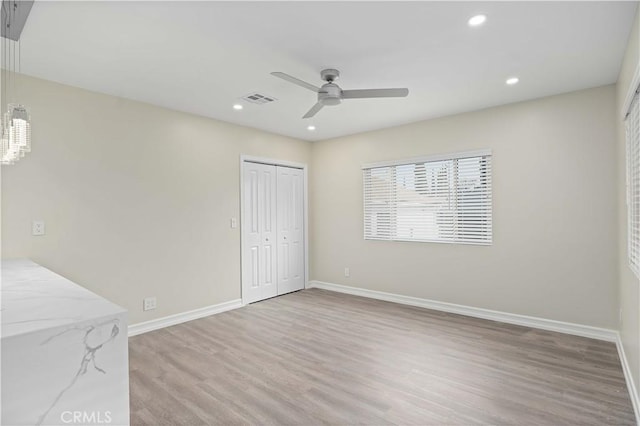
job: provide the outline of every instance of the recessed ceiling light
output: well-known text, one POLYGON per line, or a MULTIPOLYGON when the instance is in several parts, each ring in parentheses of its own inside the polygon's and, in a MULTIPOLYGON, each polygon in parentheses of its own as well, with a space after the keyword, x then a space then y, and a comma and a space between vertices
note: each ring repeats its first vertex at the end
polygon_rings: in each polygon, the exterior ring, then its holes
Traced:
POLYGON ((511 77, 506 80, 506 84, 509 85, 514 85, 518 83, 519 82, 519 78, 515 77, 511 77))
POLYGON ((306 128, 310 131, 315 131, 316 129, 317 128, 313 125, 310 125, 306 128))
POLYGON ((487 18, 486 15, 480 14, 481 15, 476 15, 472 17, 468 20, 468 25, 474 27, 484 24, 487 18))
POLYGON ((234 104, 233 107, 234 110, 241 110, 243 109, 243 105, 239 104, 234 104))

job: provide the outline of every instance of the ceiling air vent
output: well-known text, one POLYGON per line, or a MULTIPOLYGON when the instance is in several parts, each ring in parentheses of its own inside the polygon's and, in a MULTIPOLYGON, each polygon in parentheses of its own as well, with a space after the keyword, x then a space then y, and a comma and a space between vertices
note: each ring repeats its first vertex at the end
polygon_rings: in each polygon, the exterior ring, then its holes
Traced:
POLYGON ((276 98, 258 93, 252 93, 242 97, 242 99, 255 104, 266 104, 272 102, 276 100, 276 98))

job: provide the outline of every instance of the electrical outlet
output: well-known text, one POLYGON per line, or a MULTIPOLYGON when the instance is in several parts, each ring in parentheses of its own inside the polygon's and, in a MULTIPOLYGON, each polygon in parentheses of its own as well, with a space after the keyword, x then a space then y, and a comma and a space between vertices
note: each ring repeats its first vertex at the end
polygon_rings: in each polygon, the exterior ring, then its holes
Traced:
POLYGON ((230 227, 233 229, 237 228, 237 220, 234 216, 234 218, 231 218, 230 223, 230 227))
POLYGON ((157 305, 156 297, 148 297, 143 300, 143 310, 146 311, 156 309, 156 303, 157 305))
POLYGON ((40 236, 45 235, 45 222, 41 220, 34 220, 32 223, 32 235, 35 236, 40 236))
POLYGON ((344 276, 346 277, 350 277, 350 269, 349 267, 345 267, 344 272, 344 276))

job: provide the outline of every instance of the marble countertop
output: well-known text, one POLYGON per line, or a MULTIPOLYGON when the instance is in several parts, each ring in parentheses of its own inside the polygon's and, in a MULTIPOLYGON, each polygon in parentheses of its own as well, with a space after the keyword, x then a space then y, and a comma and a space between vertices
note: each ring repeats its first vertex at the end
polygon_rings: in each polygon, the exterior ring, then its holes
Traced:
POLYGON ((3 339, 14 336, 62 326, 67 326, 108 316, 125 313, 126 310, 59 275, 27 259, 2 260, 1 267, 1 334, 3 339))

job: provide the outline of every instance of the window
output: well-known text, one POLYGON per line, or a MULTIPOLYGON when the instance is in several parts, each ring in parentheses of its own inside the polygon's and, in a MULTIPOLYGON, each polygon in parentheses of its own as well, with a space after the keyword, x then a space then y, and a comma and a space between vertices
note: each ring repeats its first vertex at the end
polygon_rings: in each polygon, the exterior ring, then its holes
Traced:
POLYGON ((640 165, 640 114, 639 95, 637 90, 625 118, 627 159, 627 195, 628 217, 628 247, 629 265, 636 275, 640 277, 640 165))
POLYGON ((491 152, 487 150, 427 158, 363 166, 364 194, 364 238, 370 240, 386 240, 478 244, 489 245, 492 241, 491 152))

